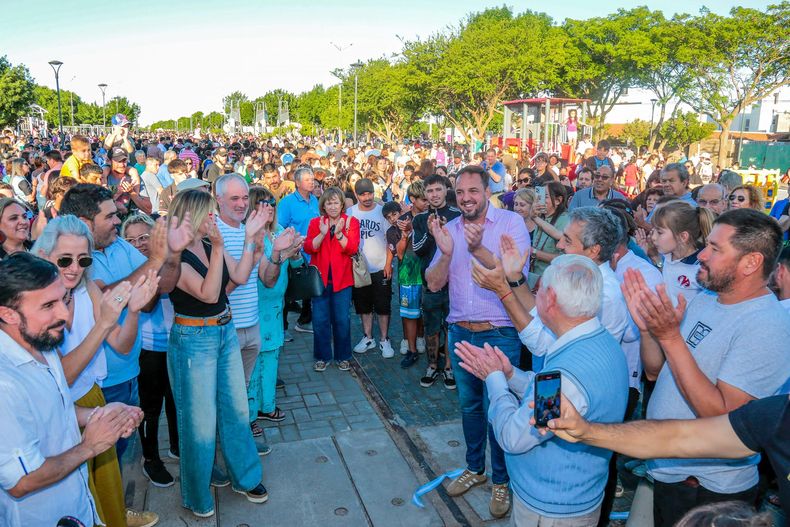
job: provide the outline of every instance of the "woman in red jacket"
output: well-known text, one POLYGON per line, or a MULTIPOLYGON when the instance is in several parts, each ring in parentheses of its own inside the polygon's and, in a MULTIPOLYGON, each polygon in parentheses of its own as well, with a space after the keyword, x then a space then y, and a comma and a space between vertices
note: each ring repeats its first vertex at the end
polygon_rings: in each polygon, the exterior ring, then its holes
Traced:
POLYGON ((354 283, 352 268, 352 256, 358 251, 360 239, 360 228, 358 220, 344 213, 345 196, 339 188, 331 187, 326 189, 319 200, 320 216, 311 220, 304 245, 305 252, 311 256, 311 264, 317 266, 325 287, 323 294, 312 299, 312 316, 314 340, 314 371, 323 372, 333 357, 332 342, 334 343, 334 359, 342 372, 350 369, 349 360, 351 356, 350 325, 349 311, 351 300, 351 293, 354 283))

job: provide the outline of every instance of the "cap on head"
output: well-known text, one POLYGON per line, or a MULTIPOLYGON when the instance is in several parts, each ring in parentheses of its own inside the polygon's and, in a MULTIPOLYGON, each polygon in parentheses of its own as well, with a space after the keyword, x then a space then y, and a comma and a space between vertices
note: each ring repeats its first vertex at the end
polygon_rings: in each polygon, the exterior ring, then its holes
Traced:
POLYGON ((356 194, 359 195, 366 193, 374 193, 374 187, 373 182, 369 179, 364 178, 357 181, 354 188, 356 194))
POLYGON ((130 125, 130 123, 128 119, 124 114, 119 113, 115 115, 114 115, 111 120, 112 121, 112 125, 117 126, 126 126, 130 125))
POLYGON ((176 185, 177 192, 211 186, 208 182, 197 178, 188 178, 181 182, 176 185))
POLYGON ((119 147, 113 147, 110 154, 110 158, 114 161, 118 162, 123 161, 128 161, 128 153, 123 148, 119 147))

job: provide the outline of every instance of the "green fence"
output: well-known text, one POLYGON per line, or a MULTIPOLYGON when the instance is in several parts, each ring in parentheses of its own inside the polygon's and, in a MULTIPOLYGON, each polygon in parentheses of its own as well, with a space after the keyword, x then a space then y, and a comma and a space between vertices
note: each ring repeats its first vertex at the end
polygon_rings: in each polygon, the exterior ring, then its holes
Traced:
POLYGON ((753 166, 758 169, 778 169, 783 173, 790 165, 790 142, 762 141, 744 141, 742 147, 739 157, 739 166, 744 167, 748 167, 753 166))

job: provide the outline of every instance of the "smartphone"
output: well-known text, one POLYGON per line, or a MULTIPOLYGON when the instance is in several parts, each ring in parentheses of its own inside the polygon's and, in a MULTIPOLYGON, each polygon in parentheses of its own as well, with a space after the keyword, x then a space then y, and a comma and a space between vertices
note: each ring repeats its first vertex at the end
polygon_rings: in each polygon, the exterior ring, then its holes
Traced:
POLYGON ((535 190, 539 204, 541 205, 545 205, 546 203, 546 191, 545 187, 539 186, 535 188, 535 190))
POLYGON ((534 410, 534 414, 537 427, 546 427, 549 420, 560 417, 561 372, 557 371, 548 371, 536 375, 534 384, 535 388, 534 399, 535 406, 534 410))

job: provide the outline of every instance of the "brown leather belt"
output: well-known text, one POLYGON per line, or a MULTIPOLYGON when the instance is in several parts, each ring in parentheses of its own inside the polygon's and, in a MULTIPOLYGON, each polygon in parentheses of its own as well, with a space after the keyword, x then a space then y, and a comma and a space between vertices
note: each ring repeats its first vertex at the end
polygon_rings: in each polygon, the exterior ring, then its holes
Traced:
POLYGON ((497 327, 488 322, 461 321, 458 322, 455 322, 455 324, 471 332, 480 332, 493 330, 497 327))
POLYGON ((196 318, 175 316, 173 321, 177 324, 190 327, 221 326, 228 324, 232 320, 232 316, 230 308, 227 308, 223 313, 215 317, 196 318))

